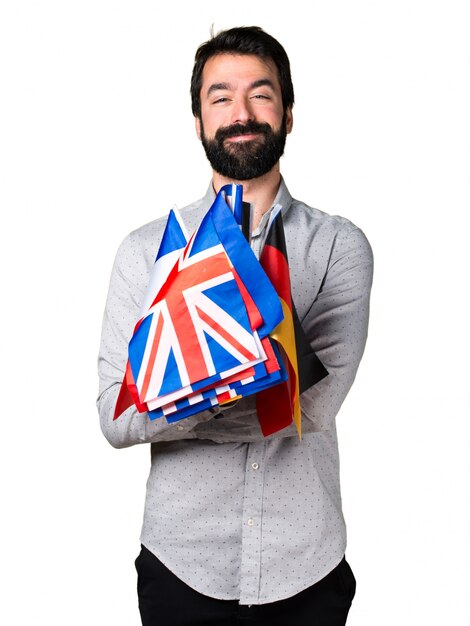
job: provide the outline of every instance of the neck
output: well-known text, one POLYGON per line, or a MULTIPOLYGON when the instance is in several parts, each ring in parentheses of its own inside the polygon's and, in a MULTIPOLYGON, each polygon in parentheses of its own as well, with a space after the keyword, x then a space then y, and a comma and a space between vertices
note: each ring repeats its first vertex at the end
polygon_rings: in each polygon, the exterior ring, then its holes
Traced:
POLYGON ((273 202, 279 188, 281 178, 279 164, 276 164, 269 172, 262 176, 250 180, 238 181, 227 178, 213 171, 213 184, 216 194, 223 185, 234 183, 243 185, 243 200, 252 204, 253 206, 252 227, 254 231, 257 228, 263 215, 271 209, 273 202))

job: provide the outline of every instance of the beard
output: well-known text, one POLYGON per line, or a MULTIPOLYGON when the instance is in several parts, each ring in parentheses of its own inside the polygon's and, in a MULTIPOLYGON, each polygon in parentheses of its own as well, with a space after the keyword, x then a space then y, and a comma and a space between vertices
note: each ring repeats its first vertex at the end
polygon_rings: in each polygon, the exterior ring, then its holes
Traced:
POLYGON ((284 115, 279 131, 274 131, 269 124, 250 121, 245 124, 236 123, 228 127, 222 127, 217 130, 213 139, 208 139, 205 135, 201 119, 201 140, 207 157, 213 169, 224 177, 234 180, 241 181, 260 177, 271 170, 283 154, 287 135, 286 128, 286 116, 284 115), (235 142, 225 145, 225 140, 233 136, 260 133, 256 139, 239 142, 235 142))

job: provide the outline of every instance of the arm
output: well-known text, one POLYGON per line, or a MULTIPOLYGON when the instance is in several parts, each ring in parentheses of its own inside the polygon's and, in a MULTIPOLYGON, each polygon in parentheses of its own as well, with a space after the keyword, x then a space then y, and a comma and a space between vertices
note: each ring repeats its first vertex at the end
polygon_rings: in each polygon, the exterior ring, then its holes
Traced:
POLYGON ((301 403, 304 419, 305 432, 313 432, 333 428, 335 418, 354 381, 365 347, 368 329, 370 295, 373 273, 373 257, 370 245, 362 231, 348 223, 337 235, 325 279, 317 296, 302 322, 311 345, 329 372, 328 376, 302 394, 301 403))
MULTIPOLYGON (((303 326, 311 345, 329 372, 327 377, 303 393, 301 399, 303 433, 325 430, 334 427, 334 420, 354 380, 364 349, 367 336, 370 291, 372 282, 373 260, 371 248, 363 232, 348 222, 341 227, 332 240, 330 253, 325 260, 318 279, 318 285, 314 285, 309 306, 303 308, 301 316, 303 326)), ((198 436, 219 442, 238 441, 259 441, 263 439, 256 416, 254 400, 249 398, 244 406, 246 410, 241 410, 243 400, 221 419, 198 425, 195 430, 198 436)), ((297 436, 294 425, 274 434, 270 438, 297 436)), ((312 268, 306 267, 301 280, 302 284, 308 284, 312 268)), ((313 255, 316 244, 314 240, 309 254, 313 255)))
POLYGON ((136 235, 131 235, 123 241, 118 251, 111 276, 108 296, 104 315, 98 365, 100 382, 99 395, 97 402, 102 432, 113 447, 122 448, 141 443, 196 438, 194 427, 200 422, 211 418, 213 413, 206 411, 171 425, 162 418, 150 421, 146 413, 138 413, 134 405, 126 410, 117 420, 113 420, 115 406, 126 366, 128 344, 138 317, 147 281, 149 260, 145 256, 143 248, 136 235))

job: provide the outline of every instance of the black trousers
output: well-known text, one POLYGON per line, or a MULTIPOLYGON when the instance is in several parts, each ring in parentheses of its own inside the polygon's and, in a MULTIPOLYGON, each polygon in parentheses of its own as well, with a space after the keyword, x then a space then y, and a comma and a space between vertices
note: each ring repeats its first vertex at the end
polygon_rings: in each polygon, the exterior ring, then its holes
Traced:
POLYGON ((137 585, 140 611, 143 626, 344 626, 355 592, 356 583, 351 568, 344 558, 337 567, 322 580, 291 598, 263 605, 241 606, 237 600, 220 600, 203 595, 189 587, 164 566, 149 550, 143 546, 135 562, 138 575, 137 585))

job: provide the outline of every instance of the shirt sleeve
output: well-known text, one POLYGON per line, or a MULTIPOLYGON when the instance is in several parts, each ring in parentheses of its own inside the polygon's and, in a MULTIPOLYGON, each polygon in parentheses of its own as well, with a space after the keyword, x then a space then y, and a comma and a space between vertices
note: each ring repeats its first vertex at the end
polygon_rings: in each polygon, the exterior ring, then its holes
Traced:
POLYGON ((164 418, 149 420, 147 413, 139 413, 133 405, 117 419, 113 419, 116 402, 124 375, 128 352, 128 344, 138 317, 146 283, 147 269, 140 247, 131 234, 120 245, 113 267, 103 321, 100 349, 98 358, 99 394, 97 402, 102 432, 111 445, 117 448, 129 447, 136 444, 181 439, 193 439, 197 437, 194 428, 200 422, 211 419, 213 415, 210 411, 205 411, 174 424, 168 424, 164 418))
POLYGON ((368 332, 369 309, 373 272, 373 257, 370 245, 363 232, 352 225, 347 225, 337 235, 328 266, 328 270, 319 293, 302 323, 311 346, 329 372, 328 376, 304 392, 301 397, 301 402, 304 420, 305 432, 313 432, 332 428, 337 414, 353 383, 364 351, 368 332))
MULTIPOLYGON (((301 321, 310 344, 328 371, 328 376, 301 394, 302 430, 304 434, 334 428, 336 416, 353 382, 364 351, 368 331, 369 305, 373 271, 373 257, 371 247, 363 232, 348 221, 337 233, 332 243, 320 289, 301 321)), ((258 441, 263 439, 255 411, 238 413, 235 407, 222 418, 196 426, 197 437, 212 439, 217 442, 242 441, 258 441)), ((268 437, 273 438, 297 436, 296 427, 292 425, 268 437)), ((251 407, 256 408, 252 400, 251 407)))

